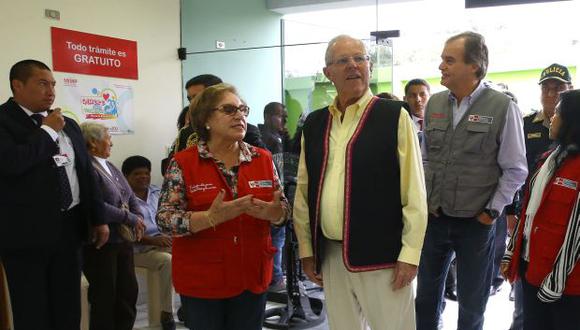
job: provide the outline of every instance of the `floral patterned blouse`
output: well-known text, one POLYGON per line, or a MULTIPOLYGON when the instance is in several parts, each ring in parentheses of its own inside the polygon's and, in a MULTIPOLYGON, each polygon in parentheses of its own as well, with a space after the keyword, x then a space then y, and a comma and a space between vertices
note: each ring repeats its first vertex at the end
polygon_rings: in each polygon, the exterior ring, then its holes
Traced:
MULTIPOLYGON (((168 167, 165 177, 159 201, 159 206, 157 216, 157 222, 159 227, 162 232, 169 233, 173 235, 184 235, 191 234, 189 227, 189 220, 193 211, 187 211, 186 188, 181 169, 173 158, 168 167)), ((234 166, 228 170, 222 161, 217 160, 209 150, 206 141, 199 141, 197 145, 199 157, 213 160, 224 177, 235 198, 237 198, 237 186, 239 165, 234 166)), ((239 163, 250 162, 255 157, 259 156, 254 147, 244 142, 239 142, 240 150, 239 163)), ((287 200, 283 193, 283 189, 276 171, 275 166, 273 166, 274 188, 282 192, 281 197, 281 203, 287 218, 289 217, 289 205, 287 200)))

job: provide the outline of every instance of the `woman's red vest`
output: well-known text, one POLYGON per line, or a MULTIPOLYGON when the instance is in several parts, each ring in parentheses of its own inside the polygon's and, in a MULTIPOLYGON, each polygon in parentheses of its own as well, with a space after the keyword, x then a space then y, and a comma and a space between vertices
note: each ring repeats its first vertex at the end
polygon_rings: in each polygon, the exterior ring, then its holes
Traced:
MULTIPOLYGON (((580 156, 575 156, 566 160, 552 177, 545 187, 540 205, 533 220, 533 225, 530 236, 529 264, 526 273, 526 280, 531 284, 537 287, 541 286, 544 279, 552 270, 559 251, 563 244, 569 220, 579 193, 580 171, 580 156)), ((518 229, 516 244, 510 267, 510 279, 514 280, 517 276, 518 265, 521 257, 524 226, 522 222, 518 229)), ((564 295, 580 295, 580 267, 577 263, 572 272, 568 275, 564 291, 564 295)), ((530 193, 527 192, 526 204, 522 210, 521 219, 525 219, 525 214, 530 193)))
MULTIPOLYGON (((211 228, 189 235, 174 238, 172 250, 172 271, 174 287, 178 293, 187 296, 201 298, 227 298, 236 296, 247 290, 257 294, 265 292, 271 280, 273 263, 273 255, 276 251, 271 242, 270 222, 243 215, 211 228)), ((233 200, 233 195, 216 164, 210 159, 200 158, 197 148, 193 147, 177 153, 174 157, 182 172, 186 190, 187 211, 204 211, 208 209, 220 190, 225 189, 224 201, 233 200)), ((267 201, 272 201, 274 191, 273 162, 268 152, 262 149, 256 148, 259 155, 248 162, 242 162, 239 167, 237 188, 239 197, 251 194, 256 198, 267 201)))

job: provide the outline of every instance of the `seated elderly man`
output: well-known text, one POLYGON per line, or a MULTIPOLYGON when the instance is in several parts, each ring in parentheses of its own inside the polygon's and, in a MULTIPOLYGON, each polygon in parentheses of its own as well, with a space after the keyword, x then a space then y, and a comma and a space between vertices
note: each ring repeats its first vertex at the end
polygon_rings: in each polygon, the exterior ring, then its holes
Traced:
POLYGON ((171 260, 172 262, 171 249, 172 241, 171 237, 161 233, 158 229, 155 220, 160 192, 160 188, 151 184, 151 162, 146 158, 142 156, 131 156, 124 161, 122 165, 122 171, 132 189, 137 197, 137 201, 141 209, 146 227, 144 235, 141 241, 135 244, 134 251, 134 260, 135 266, 145 268, 159 272, 160 284, 159 282, 160 294, 159 300, 161 304, 161 324, 163 330, 174 330, 176 326, 173 317, 173 290, 171 274, 171 260))

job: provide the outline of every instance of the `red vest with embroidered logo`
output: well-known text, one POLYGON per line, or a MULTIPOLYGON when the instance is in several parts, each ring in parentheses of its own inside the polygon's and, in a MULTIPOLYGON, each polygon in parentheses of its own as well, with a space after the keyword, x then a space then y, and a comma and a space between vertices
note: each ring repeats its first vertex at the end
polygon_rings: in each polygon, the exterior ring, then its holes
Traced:
MULTIPOLYGON (((257 294, 265 292, 271 280, 274 254, 276 250, 271 243, 270 222, 243 215, 208 229, 189 235, 174 238, 172 249, 172 261, 173 285, 179 294, 200 298, 226 298, 236 296, 247 290, 257 294)), ((182 172, 186 190, 187 211, 203 211, 208 209, 220 190, 225 189, 224 201, 233 200, 233 195, 216 164, 210 159, 200 158, 197 148, 193 147, 177 153, 174 157, 182 172)), ((250 194, 259 199, 267 201, 272 201, 274 191, 273 164, 271 157, 267 151, 257 148, 259 156, 253 158, 251 162, 242 162, 238 169, 238 198, 250 194)))
MULTIPOLYGON (((530 260, 526 274, 526 279, 530 284, 539 287, 548 274, 553 270, 554 263, 563 244, 571 214, 579 193, 580 171, 580 156, 573 156, 565 161, 552 177, 545 187, 540 205, 534 218, 530 237, 529 256, 530 260)), ((517 276, 518 264, 521 258, 524 224, 519 225, 516 244, 510 267, 510 276, 513 281, 517 276)), ((564 291, 564 295, 580 295, 580 267, 577 263, 567 278, 564 291)), ((526 204, 522 211, 521 216, 524 220, 529 198, 529 192, 527 192, 526 204)))

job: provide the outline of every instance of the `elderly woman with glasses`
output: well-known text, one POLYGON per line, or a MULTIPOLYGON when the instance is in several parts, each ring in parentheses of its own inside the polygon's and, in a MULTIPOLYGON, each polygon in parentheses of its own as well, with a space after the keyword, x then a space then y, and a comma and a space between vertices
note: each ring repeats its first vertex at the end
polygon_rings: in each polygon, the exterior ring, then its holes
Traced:
POLYGON ((87 145, 95 171, 98 184, 102 192, 104 203, 104 218, 110 229, 109 239, 105 245, 98 249, 93 246, 86 246, 83 251, 84 255, 84 262, 83 271, 89 283, 88 298, 91 306, 90 311, 90 330, 132 330, 136 315, 136 304, 138 292, 138 286, 134 270, 134 265, 132 240, 139 240, 145 228, 142 215, 136 197, 121 171, 108 161, 112 146, 111 137, 106 127, 98 123, 86 122, 80 126, 87 145))
POLYGON ((572 90, 560 94, 560 101, 551 120, 549 135, 557 144, 555 149, 545 154, 534 175, 530 178, 519 223, 517 225, 502 264, 503 275, 512 281, 521 276, 523 289, 524 330, 565 330, 580 329, 580 145, 580 90, 572 90))
POLYGON ((249 107, 244 104, 234 87, 226 84, 218 84, 205 90, 192 101, 191 121, 200 141, 196 145, 175 154, 168 168, 161 194, 157 218, 159 227, 164 231, 173 235, 173 281, 176 291, 180 294, 186 318, 186 326, 191 329, 220 330, 241 329, 248 330, 261 328, 266 300, 266 292, 272 276, 273 256, 276 250, 272 245, 269 226, 281 225, 288 216, 288 207, 270 153, 263 149, 251 146, 242 141, 246 132, 249 107))

